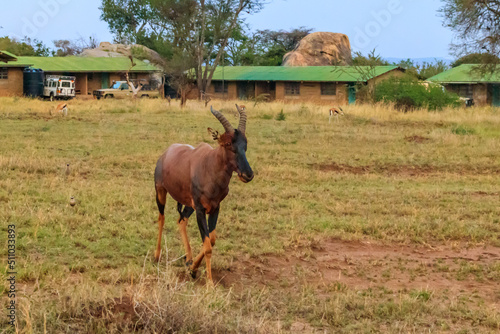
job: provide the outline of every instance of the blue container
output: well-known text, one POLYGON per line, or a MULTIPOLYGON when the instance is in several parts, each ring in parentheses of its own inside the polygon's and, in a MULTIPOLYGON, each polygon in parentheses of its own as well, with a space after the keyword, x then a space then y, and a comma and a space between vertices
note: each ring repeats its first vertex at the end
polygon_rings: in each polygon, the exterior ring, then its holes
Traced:
POLYGON ((23 72, 23 92, 25 96, 30 97, 40 97, 43 95, 44 81, 44 71, 40 69, 26 68, 23 72))

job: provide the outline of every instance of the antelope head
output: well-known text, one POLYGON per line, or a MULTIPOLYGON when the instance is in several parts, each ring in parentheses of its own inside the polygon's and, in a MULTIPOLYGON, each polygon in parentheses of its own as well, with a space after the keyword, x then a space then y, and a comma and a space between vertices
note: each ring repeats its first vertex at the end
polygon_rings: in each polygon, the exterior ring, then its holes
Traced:
POLYGON ((247 139, 245 133, 247 116, 244 110, 242 110, 237 104, 236 107, 240 116, 238 128, 235 130, 228 120, 219 111, 215 110, 211 107, 211 112, 220 122, 223 126, 225 131, 222 135, 210 128, 207 129, 212 135, 214 139, 218 141, 219 145, 224 149, 231 169, 237 173, 240 180, 245 183, 249 182, 254 178, 254 174, 246 158, 247 144, 247 139))

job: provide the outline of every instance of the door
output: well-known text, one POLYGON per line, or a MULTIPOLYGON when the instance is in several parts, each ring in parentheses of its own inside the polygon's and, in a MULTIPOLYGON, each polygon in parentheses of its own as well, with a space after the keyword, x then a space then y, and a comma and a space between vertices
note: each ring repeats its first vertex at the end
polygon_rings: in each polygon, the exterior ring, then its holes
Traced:
POLYGON ((496 84, 492 84, 490 89, 491 93, 492 106, 500 107, 500 85, 496 84))
POLYGON ((109 87, 109 73, 102 73, 101 76, 101 89, 108 89, 109 87))
POLYGON ((348 103, 350 104, 354 104, 356 100, 356 89, 355 84, 348 84, 348 103))
POLYGON ((238 90, 238 98, 241 100, 246 100, 247 98, 247 83, 245 82, 238 82, 237 86, 238 90))

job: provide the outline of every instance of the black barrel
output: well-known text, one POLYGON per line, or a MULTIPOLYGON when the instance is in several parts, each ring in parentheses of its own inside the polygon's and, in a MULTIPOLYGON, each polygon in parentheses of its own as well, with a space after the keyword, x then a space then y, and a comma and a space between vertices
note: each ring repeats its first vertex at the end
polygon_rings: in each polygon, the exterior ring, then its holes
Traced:
POLYGON ((25 96, 30 97, 40 97, 43 95, 44 79, 44 74, 43 70, 39 69, 26 68, 23 72, 23 92, 25 96))

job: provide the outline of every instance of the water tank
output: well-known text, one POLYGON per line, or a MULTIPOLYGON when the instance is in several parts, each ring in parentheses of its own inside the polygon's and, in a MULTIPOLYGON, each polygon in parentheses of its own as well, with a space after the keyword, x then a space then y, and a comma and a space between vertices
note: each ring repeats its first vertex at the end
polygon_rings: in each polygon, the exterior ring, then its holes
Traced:
POLYGON ((23 92, 25 96, 30 97, 39 97, 43 95, 44 75, 43 70, 39 69, 28 68, 23 71, 23 92))

